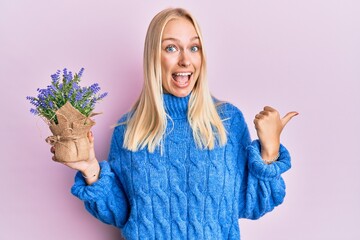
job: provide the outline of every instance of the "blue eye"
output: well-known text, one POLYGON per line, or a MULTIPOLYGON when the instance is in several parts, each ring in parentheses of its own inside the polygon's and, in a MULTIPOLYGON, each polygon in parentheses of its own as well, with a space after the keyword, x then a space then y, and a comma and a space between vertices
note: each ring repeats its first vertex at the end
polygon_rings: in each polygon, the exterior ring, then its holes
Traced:
POLYGON ((168 52, 176 52, 177 50, 175 46, 174 45, 170 45, 168 46, 164 49, 168 52))
POLYGON ((191 46, 191 51, 193 52, 197 52, 201 49, 197 46, 193 46, 192 48, 191 46))

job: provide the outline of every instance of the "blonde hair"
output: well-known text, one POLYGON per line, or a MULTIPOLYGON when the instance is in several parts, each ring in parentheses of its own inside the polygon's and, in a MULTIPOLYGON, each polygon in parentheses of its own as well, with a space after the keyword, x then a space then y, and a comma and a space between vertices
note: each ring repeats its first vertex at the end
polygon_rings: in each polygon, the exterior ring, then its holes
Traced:
MULTIPOLYGON (((154 152, 155 148, 160 145, 166 130, 167 122, 167 115, 164 108, 163 97, 161 62, 161 42, 164 29, 167 23, 171 20, 177 18, 186 18, 193 24, 198 35, 201 45, 203 46, 203 39, 198 24, 191 14, 185 10, 180 8, 169 8, 162 11, 155 16, 151 22, 148 28, 145 41, 143 62, 144 66, 144 83, 142 91, 138 99, 131 110, 126 123, 127 125, 124 141, 124 147, 134 152, 147 146, 149 152, 154 152)), ((202 58, 202 63, 199 76, 189 99, 188 114, 188 120, 192 129, 195 142, 199 148, 204 148, 213 149, 216 144, 223 145, 227 142, 227 138, 226 131, 218 114, 212 97, 209 90, 206 75, 206 62, 204 50, 202 46, 201 50, 202 58)))

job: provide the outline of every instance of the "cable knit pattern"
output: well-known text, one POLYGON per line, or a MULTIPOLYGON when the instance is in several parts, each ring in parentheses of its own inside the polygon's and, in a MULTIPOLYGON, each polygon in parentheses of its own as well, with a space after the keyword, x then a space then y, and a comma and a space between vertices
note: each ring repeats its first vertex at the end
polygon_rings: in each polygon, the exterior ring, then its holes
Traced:
MULTIPOLYGON (((263 163, 260 153, 260 145, 258 141, 251 141, 248 129, 241 112, 231 104, 225 103, 218 106, 218 111, 228 133, 228 142, 224 147, 217 146, 212 150, 201 149, 197 148, 192 135, 192 131, 187 118, 187 113, 189 97, 179 98, 165 94, 164 99, 165 109, 168 115, 168 124, 161 148, 157 148, 154 153, 149 153, 146 148, 133 153, 123 148, 123 139, 126 126, 122 124, 114 129, 108 161, 101 162, 101 172, 99 180, 88 187, 80 173, 76 175, 72 193, 84 201, 87 210, 97 218, 106 223, 114 225, 122 229, 123 236, 128 240, 161 239, 194 239, 198 240, 219 239, 240 240, 238 218, 257 219, 281 203, 285 196, 285 186, 281 174, 290 168, 290 154, 281 144, 279 160, 269 165, 263 163)), ((126 119, 125 115, 120 121, 126 119)))

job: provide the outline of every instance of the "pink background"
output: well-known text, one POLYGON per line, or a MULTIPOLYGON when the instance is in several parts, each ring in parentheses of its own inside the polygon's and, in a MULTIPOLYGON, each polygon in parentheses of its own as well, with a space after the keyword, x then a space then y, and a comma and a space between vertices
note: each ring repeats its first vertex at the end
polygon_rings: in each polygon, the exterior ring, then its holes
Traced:
POLYGON ((282 141, 291 151, 293 159, 293 168, 284 175, 287 185, 287 196, 283 205, 258 221, 240 220, 243 240, 276 239, 280 240, 329 239, 360 239, 359 217, 360 211, 359 138, 360 130, 359 98, 360 82, 360 5, 358 0, 292 0, 222 1, 218 3, 207 1, 150 1, 80 0, 76 1, 32 0, 0 0, 0 31, 1 129, 0 214, 0 239, 50 239, 111 240, 120 238, 120 232, 113 227, 103 224, 88 214, 80 201, 69 193, 75 171, 51 161, 50 147, 43 140, 51 133, 40 118, 32 116, 29 112, 30 105, 24 97, 36 95, 36 88, 48 86, 52 72, 66 67, 74 72, 85 66, 83 84, 88 85, 97 81, 110 95, 96 108, 104 114, 96 117, 97 124, 93 129, 96 139, 96 148, 98 159, 107 158, 112 124, 127 111, 139 94, 142 83, 142 51, 147 26, 154 15, 165 7, 176 6, 187 8, 196 16, 202 28, 208 55, 210 88, 216 97, 234 103, 242 110, 250 127, 252 136, 256 136, 252 122, 253 116, 265 105, 275 106, 282 114, 295 109, 301 113, 288 124, 282 135, 282 141))

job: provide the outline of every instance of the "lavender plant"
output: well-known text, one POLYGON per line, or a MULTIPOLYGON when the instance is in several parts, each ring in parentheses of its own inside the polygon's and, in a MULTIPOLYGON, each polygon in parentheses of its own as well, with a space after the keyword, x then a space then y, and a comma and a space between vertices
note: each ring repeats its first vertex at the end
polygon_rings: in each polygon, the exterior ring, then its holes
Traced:
POLYGON ((55 113, 61 107, 68 101, 80 112, 87 117, 90 115, 94 108, 96 103, 108 95, 107 91, 100 94, 100 88, 98 83, 95 83, 88 87, 81 87, 79 84, 85 68, 81 68, 79 72, 73 75, 72 72, 64 68, 62 72, 59 70, 51 76, 52 81, 50 85, 43 89, 37 88, 38 96, 36 97, 27 96, 26 99, 35 107, 30 109, 31 113, 45 118, 50 121, 54 121, 57 125, 58 122, 55 113))

